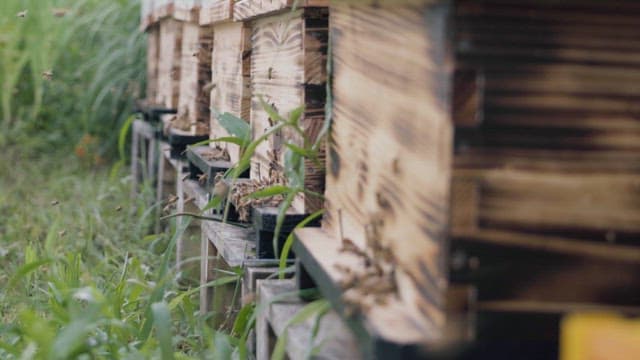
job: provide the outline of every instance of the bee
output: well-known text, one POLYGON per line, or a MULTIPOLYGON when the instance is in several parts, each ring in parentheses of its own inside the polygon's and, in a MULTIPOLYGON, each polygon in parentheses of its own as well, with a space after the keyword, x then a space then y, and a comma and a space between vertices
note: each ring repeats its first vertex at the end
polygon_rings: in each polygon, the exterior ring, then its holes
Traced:
POLYGON ((202 88, 202 90, 204 93, 208 93, 212 91, 216 86, 216 84, 210 82, 210 83, 205 84, 202 88))
POLYGON ((48 70, 43 72, 42 73, 42 77, 43 79, 48 81, 52 80, 53 76, 53 72, 52 70, 48 70))
POLYGON ((71 10, 64 8, 53 8, 52 11, 53 16, 58 17, 63 17, 71 10))
POLYGON ((60 204, 61 203, 57 200, 54 200, 50 202, 51 206, 56 206, 60 204))
POLYGON ((115 209, 116 212, 118 212, 122 211, 123 207, 121 206, 117 206, 115 209))
POLYGON ((28 12, 28 10, 25 10, 18 12, 16 16, 19 18, 25 18, 27 16, 28 12))
POLYGON ((58 236, 60 237, 64 237, 66 234, 66 230, 62 230, 58 232, 58 236))
POLYGON ((188 177, 189 179, 191 175, 190 174, 186 174, 186 176, 185 174, 181 180, 184 181, 188 179, 188 177))
POLYGON ((208 175, 206 174, 201 174, 197 176, 198 180, 198 181, 201 185, 205 184, 208 179, 208 175))

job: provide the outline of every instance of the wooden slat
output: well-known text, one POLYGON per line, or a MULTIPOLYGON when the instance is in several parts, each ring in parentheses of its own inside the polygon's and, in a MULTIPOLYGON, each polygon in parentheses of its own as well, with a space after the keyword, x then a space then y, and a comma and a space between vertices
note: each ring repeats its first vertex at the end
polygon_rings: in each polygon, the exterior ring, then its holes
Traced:
MULTIPOLYGON (((230 23, 217 24, 214 28, 215 33, 212 60, 212 81, 211 104, 212 112, 210 128, 212 139, 230 135, 219 125, 218 116, 228 112, 247 121, 250 121, 251 91, 250 87, 251 33, 250 29, 245 23, 230 23)), ((213 142, 210 146, 220 146, 227 149, 232 164, 236 164, 239 159, 239 146, 226 143, 214 144, 213 142)))
POLYGON ((210 93, 202 90, 211 80, 211 58, 213 42, 213 28, 209 26, 200 26, 196 23, 184 22, 181 62, 179 105, 178 109, 181 116, 186 117, 191 127, 191 134, 196 135, 207 134, 209 130, 210 112, 210 93))
POLYGON ((156 22, 168 17, 172 16, 175 8, 175 0, 153 0, 153 18, 156 22))
POLYGON ((158 94, 159 68, 160 34, 160 30, 158 26, 153 26, 147 30, 147 76, 146 99, 152 103, 156 102, 158 94))
POLYGON ((178 108, 178 101, 180 82, 180 63, 182 50, 182 32, 183 26, 181 22, 169 18, 163 19, 160 23, 160 44, 159 55, 160 57, 158 71, 159 72, 158 81, 157 103, 168 108, 178 108))
POLYGON ((445 5, 420 7, 389 4, 382 6, 349 5, 337 3, 331 8, 334 64, 333 120, 329 153, 329 174, 327 181, 328 214, 325 228, 334 238, 344 236, 363 248, 367 244, 378 242, 392 251, 403 306, 412 311, 415 323, 444 326, 443 301, 446 279, 443 263, 447 228, 452 145, 452 126, 448 94, 450 73, 446 64, 446 27, 447 9, 445 5), (367 242, 366 229, 378 224, 380 236, 367 242))
POLYGON ((290 8, 295 4, 298 8, 303 7, 325 7, 329 5, 329 0, 240 0, 235 2, 234 7, 234 20, 238 21, 242 21, 254 18, 259 16, 263 16, 285 11, 290 8))
MULTIPOLYGON (((315 139, 320 131, 324 122, 324 114, 328 13, 327 9, 306 9, 277 16, 258 19, 253 23, 251 65, 251 84, 252 92, 251 121, 254 137, 261 136, 267 128, 274 124, 260 102, 261 97, 286 117, 293 110, 304 105, 305 109, 301 123, 308 137, 315 139)), ((296 134, 289 132, 278 134, 259 146, 254 157, 251 175, 253 179, 268 178, 273 158, 278 159, 276 171, 280 171, 283 165, 284 141, 290 141, 302 147, 300 136, 296 134)), ((306 162, 305 185, 310 191, 323 192, 324 170, 316 168, 311 162, 306 162)), ((323 204, 319 199, 308 196, 301 196, 294 201, 293 208, 302 213, 310 213, 320 208, 323 204)))
POLYGON ((200 25, 212 25, 220 22, 232 20, 233 18, 233 0, 201 0, 199 21, 200 25))
POLYGON ((200 17, 199 13, 200 9, 200 0, 174 0, 174 10, 173 17, 178 20, 188 22, 198 22, 200 17))

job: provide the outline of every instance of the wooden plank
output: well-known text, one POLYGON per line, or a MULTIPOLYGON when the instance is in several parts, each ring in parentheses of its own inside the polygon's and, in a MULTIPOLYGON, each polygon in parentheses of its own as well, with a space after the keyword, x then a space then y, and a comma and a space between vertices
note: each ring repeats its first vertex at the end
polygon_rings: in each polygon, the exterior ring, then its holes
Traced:
POLYGON ((174 10, 174 0, 153 0, 153 17, 155 21, 160 21, 167 17, 172 17, 174 10))
MULTIPOLYGON (((350 275, 339 269, 350 268, 354 273, 364 268, 361 258, 354 254, 342 251, 343 242, 318 228, 307 228, 295 231, 297 241, 294 242, 294 250, 298 258, 312 277, 322 293, 332 304, 334 308, 345 320, 354 333, 365 358, 378 358, 396 358, 402 354, 416 356, 420 347, 435 344, 439 338, 440 329, 434 323, 425 323, 417 319, 411 305, 396 296, 389 296, 385 302, 371 306, 361 307, 353 313, 353 308, 340 284, 344 284, 350 275)), ((358 299, 364 304, 373 304, 375 295, 373 291, 363 295, 358 299)))
POLYGON ((174 8, 173 17, 178 20, 188 22, 194 22, 199 23, 200 14, 199 16, 200 8, 200 0, 174 0, 174 8))
MULTIPOLYGON (((290 280, 259 280, 259 303, 263 309, 264 313, 259 315, 259 321, 263 321, 263 324, 271 327, 276 336, 281 337, 286 331, 288 340, 286 345, 287 355, 292 359, 301 359, 306 358, 314 347, 318 347, 318 351, 313 356, 317 358, 328 359, 358 359, 362 358, 354 337, 335 312, 330 311, 319 320, 318 329, 314 339, 312 335, 316 320, 314 316, 296 326, 287 327, 288 321, 307 305, 294 295, 284 299, 279 299, 284 294, 296 292, 295 283, 290 280)), ((268 346, 263 346, 258 353, 258 359, 271 359, 271 353, 268 346)), ((259 335, 259 341, 263 340, 265 333, 259 335)))
MULTIPOLYGON (((539 173, 527 171, 495 170, 467 171, 457 170, 453 179, 454 187, 472 181, 477 188, 475 212, 475 225, 484 229, 505 229, 537 234, 555 234, 566 237, 604 242, 634 242, 640 231, 640 175, 584 174, 539 173)), ((452 206, 452 218, 462 217, 465 211, 472 211, 463 203, 452 206)), ((453 223, 454 231, 459 224, 453 223)), ((455 197, 454 201, 461 200, 455 197)))
POLYGON ((640 263, 637 249, 613 245, 586 245, 542 237, 523 238, 511 233, 494 234, 486 239, 477 237, 477 232, 469 234, 455 234, 451 245, 450 278, 452 283, 471 284, 477 288, 478 301, 539 301, 563 303, 589 303, 602 305, 635 306, 640 298, 638 288, 640 263), (501 242, 493 241, 500 238, 501 242))
POLYGON ((329 0, 239 0, 234 3, 234 21, 244 21, 261 16, 270 15, 283 12, 291 8, 295 4, 297 8, 306 7, 327 7, 329 4, 329 0))
POLYGON ((147 76, 146 99, 154 104, 158 96, 159 87, 158 86, 159 78, 160 34, 160 30, 158 26, 153 26, 148 29, 147 34, 147 76))
POLYGON ((202 90, 211 80, 211 57, 213 42, 213 28, 209 26, 202 27, 195 23, 185 23, 184 24, 181 57, 181 64, 180 87, 178 114, 179 125, 182 130, 187 130, 181 126, 189 126, 192 135, 203 135, 209 133, 210 103, 210 92, 202 90))
MULTIPOLYGON (((219 116, 225 113, 229 113, 248 122, 250 118, 251 97, 250 80, 251 40, 251 31, 246 23, 228 23, 215 25, 214 49, 212 57, 212 82, 211 103, 212 113, 210 127, 212 139, 224 137, 229 135, 218 121, 219 116)), ((212 147, 220 146, 229 153, 231 164, 239 162, 240 152, 239 146, 227 143, 211 143, 212 147)))
POLYGON ((182 32, 183 26, 181 22, 168 18, 160 21, 160 41, 158 74, 158 89, 156 103, 169 108, 177 109, 179 96, 180 82, 180 65, 182 50, 182 32))
POLYGON ((212 25, 220 22, 229 21, 233 19, 233 0, 201 0, 201 4, 199 20, 200 25, 212 25))
MULTIPOLYGON (((305 111, 300 122, 307 136, 313 140, 317 137, 324 123, 324 117, 328 24, 328 10, 315 8, 300 10, 278 16, 258 19, 253 23, 251 65, 251 84, 252 92, 251 123, 254 137, 259 137, 274 123, 261 104, 261 98, 276 108, 285 118, 291 111, 304 105, 305 111)), ((285 149, 283 144, 288 141, 302 147, 302 137, 288 130, 275 135, 258 147, 252 162, 251 177, 255 179, 278 178, 270 172, 282 175, 285 149)), ((305 187, 309 190, 322 193, 324 184, 324 169, 319 169, 311 162, 305 162, 305 187)), ((322 207, 322 201, 312 196, 301 196, 294 201, 293 208, 302 213, 310 213, 322 207)), ((321 154, 321 161, 325 156, 321 154)))
POLYGON ((250 260, 255 258, 255 243, 250 239, 253 239, 252 230, 247 228, 233 225, 210 221, 204 221, 202 224, 203 232, 227 264, 232 267, 242 266, 250 260))
POLYGON ((412 321, 420 326, 440 328, 444 325, 443 300, 446 284, 444 261, 449 211, 449 195, 452 148, 452 126, 448 93, 451 74, 447 69, 447 5, 439 4, 416 7, 390 4, 383 6, 348 5, 337 2, 331 9, 331 28, 334 59, 333 112, 326 194, 328 209, 324 226, 332 237, 348 239, 367 252, 381 246, 392 254, 402 307, 411 313, 412 321))

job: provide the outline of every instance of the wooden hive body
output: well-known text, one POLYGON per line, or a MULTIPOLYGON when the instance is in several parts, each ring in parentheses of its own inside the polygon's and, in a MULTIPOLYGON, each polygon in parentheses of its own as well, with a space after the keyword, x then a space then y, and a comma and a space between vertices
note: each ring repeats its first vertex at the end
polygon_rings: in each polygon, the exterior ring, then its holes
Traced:
MULTIPOLYGON (((226 21, 215 25, 214 51, 212 57, 212 80, 213 88, 211 94, 211 108, 213 109, 211 119, 211 138, 218 138, 230 135, 220 125, 218 120, 220 115, 228 113, 245 120, 249 122, 250 116, 251 97, 250 84, 251 32, 249 27, 246 23, 226 21)), ((232 164, 237 163, 240 155, 238 146, 224 143, 216 144, 212 143, 211 147, 220 146, 227 150, 232 164)))
POLYGON ((201 6, 201 0, 174 0, 174 7, 173 16, 175 19, 187 22, 194 22, 198 23, 200 18, 199 13, 201 6))
POLYGON ((404 341, 424 341, 435 338, 444 321, 443 309, 446 274, 444 265, 451 163, 452 131, 449 110, 445 22, 447 15, 447 5, 405 5, 388 2, 380 6, 335 1, 331 8, 331 26, 333 61, 332 126, 329 143, 326 199, 327 207, 323 228, 331 237, 342 240, 348 239, 365 250, 377 243, 391 252, 395 263, 400 302, 413 319, 401 320, 415 323, 418 328, 403 334, 386 331, 380 322, 376 324, 383 337, 404 341), (376 239, 368 232, 375 227, 376 239))
POLYGON ((156 23, 146 28, 147 34, 147 74, 146 95, 146 99, 151 102, 156 102, 158 95, 159 70, 160 40, 160 27, 156 23))
POLYGON ((329 0, 237 0, 234 5, 234 20, 239 21, 244 21, 258 17, 267 15, 271 15, 291 9, 294 5, 298 8, 309 7, 327 7, 329 4, 329 0))
POLYGON ((220 22, 228 21, 232 19, 233 9, 234 0, 201 0, 200 4, 199 21, 201 25, 211 25, 220 22))
POLYGON ((154 17, 154 0, 142 0, 141 3, 140 30, 145 31, 149 26, 155 22, 154 17))
POLYGON ((184 128, 180 130, 189 130, 192 135, 199 135, 208 134, 209 130, 210 104, 210 93, 204 90, 211 81, 211 57, 214 33, 212 26, 201 26, 196 22, 184 22, 181 58, 180 92, 179 97, 178 116, 185 119, 176 126, 189 126, 189 129, 184 128))
POLYGON ((159 54, 157 103, 166 107, 176 109, 179 104, 180 74, 180 65, 182 54, 182 41, 183 23, 171 18, 164 18, 159 22, 160 32, 160 45, 159 54))
MULTIPOLYGON (((305 111, 300 122, 310 138, 315 139, 323 126, 326 89, 326 71, 328 23, 328 8, 305 8, 294 11, 286 11, 280 15, 259 18, 252 22, 251 49, 251 83, 252 101, 250 118, 254 139, 260 136, 274 124, 261 104, 260 98, 271 105, 286 118, 292 110, 305 105, 305 111)), ((257 180, 272 176, 272 170, 277 173, 282 171, 284 148, 283 144, 288 141, 301 146, 299 138, 293 134, 283 132, 274 136, 257 148, 252 164, 251 177, 257 180)), ((324 169, 319 169, 310 162, 306 164, 305 187, 311 191, 322 192, 324 184, 324 169)), ((293 208, 299 213, 310 213, 322 207, 321 201, 310 196, 301 196, 293 203, 293 208)))
POLYGON ((153 0, 153 17, 154 21, 158 21, 166 17, 172 16, 174 11, 175 1, 173 0, 153 0))

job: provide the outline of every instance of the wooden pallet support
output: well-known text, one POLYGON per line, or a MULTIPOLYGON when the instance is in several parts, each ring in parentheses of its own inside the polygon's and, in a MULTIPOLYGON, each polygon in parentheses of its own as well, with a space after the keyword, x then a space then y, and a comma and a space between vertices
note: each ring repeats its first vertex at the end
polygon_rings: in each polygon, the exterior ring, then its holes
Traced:
POLYGON ((318 333, 315 341, 311 342, 315 319, 312 318, 300 325, 287 328, 288 321, 305 306, 305 302, 295 295, 296 290, 295 283, 291 280, 260 280, 258 287, 258 314, 256 328, 258 342, 256 352, 256 360, 266 360, 271 358, 277 336, 282 336, 284 332, 288 332, 288 339, 286 347, 288 357, 292 359, 302 359, 309 355, 314 346, 318 348, 315 357, 333 359, 358 359, 362 357, 354 337, 336 314, 332 311, 324 315, 320 320, 318 333), (287 294, 292 294, 287 297, 282 296, 287 294))
POLYGON ((132 185, 132 198, 137 197, 141 184, 146 183, 152 186, 156 186, 157 176, 157 170, 160 157, 159 132, 158 126, 139 119, 133 122, 132 127, 132 142, 131 163, 132 185))

